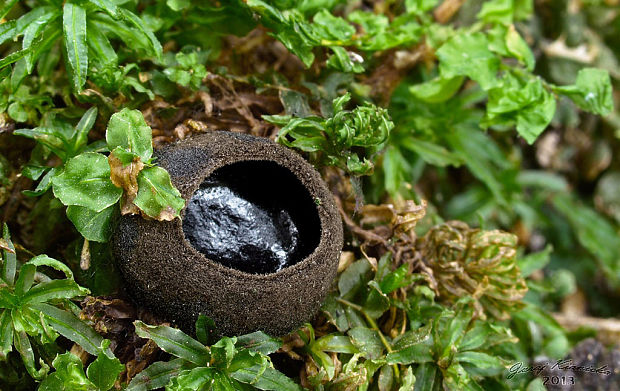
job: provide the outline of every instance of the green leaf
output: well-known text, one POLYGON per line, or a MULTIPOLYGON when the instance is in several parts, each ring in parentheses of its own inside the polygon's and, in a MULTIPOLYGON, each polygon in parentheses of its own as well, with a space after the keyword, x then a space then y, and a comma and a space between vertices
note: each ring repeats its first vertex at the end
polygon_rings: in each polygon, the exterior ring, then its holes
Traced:
POLYGON ((31 377, 37 380, 42 379, 48 371, 49 367, 41 360, 42 367, 38 370, 36 370, 35 365, 35 360, 33 350, 27 334, 23 331, 18 331, 14 333, 14 345, 16 349, 20 354, 27 370, 31 377))
POLYGON ((473 309, 471 303, 473 299, 467 296, 460 299, 456 304, 456 315, 450 311, 445 313, 441 316, 448 318, 447 325, 440 334, 438 340, 435 341, 440 358, 441 359, 449 357, 453 350, 457 350, 465 334, 465 331, 472 320, 473 314, 473 309))
POLYGON ((486 23, 508 25, 512 24, 513 20, 513 10, 514 12, 513 0, 492 0, 490 1, 485 1, 482 5, 481 9, 477 16, 477 18, 486 23))
POLYGON ((105 209, 114 204, 119 200, 122 194, 122 189, 118 188, 111 182, 110 175, 110 167, 105 156, 97 153, 88 152, 77 156, 68 161, 63 172, 52 179, 54 195, 65 205, 75 205, 88 208, 96 212, 100 212, 105 209))
POLYGON ((65 337, 81 346, 84 350, 93 355, 98 355, 100 351, 100 347, 104 339, 91 328, 70 312, 58 308, 44 303, 37 303, 29 305, 34 309, 40 311, 52 328, 65 337))
POLYGON ((533 143, 549 124, 554 116, 556 104, 554 98, 544 87, 540 79, 532 78, 524 83, 513 77, 508 75, 503 78, 500 86, 489 91, 489 97, 486 114, 482 125, 487 126, 497 124, 506 125, 516 122, 518 132, 529 144, 533 143))
POLYGON ((76 92, 80 92, 86 82, 88 67, 88 53, 86 29, 86 11, 78 5, 70 2, 65 2, 63 10, 63 21, 64 43, 73 87, 76 92))
POLYGON ((389 273, 381 279, 380 286, 381 291, 386 295, 398 289, 408 286, 412 281, 408 273, 408 265, 404 264, 395 270, 389 273))
POLYGON ((551 198, 553 205, 568 221, 577 235, 578 242, 600 261, 602 268, 606 275, 616 285, 620 284, 620 238, 614 226, 594 210, 578 202, 569 194, 558 194, 551 198))
POLYGON ((9 286, 13 285, 16 272, 17 261, 16 259, 15 248, 10 238, 10 234, 9 231, 8 226, 5 222, 3 225, 3 238, 9 250, 4 249, 2 250, 3 256, 2 278, 9 286))
POLYGON ((364 304, 364 310, 371 318, 378 319, 383 313, 389 309, 390 305, 390 301, 386 294, 383 293, 378 283, 373 280, 368 283, 370 291, 366 297, 364 304))
POLYGON ((363 327, 355 327, 348 331, 348 335, 350 336, 352 344, 362 353, 365 358, 372 359, 377 359, 381 357, 383 353, 384 347, 378 332, 375 330, 363 327))
POLYGON ((59 355, 54 359, 53 364, 56 371, 48 376, 41 384, 38 390, 43 391, 98 391, 97 387, 91 382, 87 378, 84 372, 81 360, 76 356, 69 352, 59 355))
POLYGON ((54 167, 48 170, 48 171, 38 184, 34 191, 24 190, 23 193, 28 196, 39 196, 45 193, 52 185, 52 178, 60 171, 58 167, 54 167))
POLYGON ((363 58, 359 54, 350 52, 343 48, 338 46, 333 46, 329 48, 331 49, 333 53, 328 59, 326 63, 327 67, 331 68, 347 73, 361 73, 365 71, 365 70, 362 64, 363 58))
POLYGON ((196 334, 197 340, 201 343, 205 345, 210 345, 213 335, 216 330, 216 326, 214 321, 210 318, 203 314, 200 314, 197 319, 195 324, 196 334))
POLYGON ((505 369, 503 361, 499 357, 481 352, 467 351, 457 353, 456 360, 462 365, 465 363, 470 364, 466 367, 472 367, 469 371, 479 376, 494 376, 500 374, 505 369))
POLYGON ((147 325, 140 321, 134 321, 137 335, 143 338, 147 338, 151 339, 163 350, 173 355, 184 359, 198 365, 207 365, 210 359, 210 354, 206 347, 178 329, 167 326, 153 326, 147 325))
POLYGON ((18 1, 19 0, 7 0, 2 7, 1 9, 0 7, 0 19, 4 19, 18 1))
POLYGON ((318 34, 319 38, 326 40, 330 40, 345 41, 350 39, 356 32, 354 27, 343 19, 332 15, 327 9, 323 9, 316 13, 313 19, 313 29, 315 34, 318 34))
POLYGON ((570 86, 556 87, 555 91, 564 94, 574 101, 580 108, 593 113, 604 116, 613 111, 613 106, 612 87, 610 77, 608 72, 604 70, 593 68, 584 68, 579 71, 574 85, 570 86))
POLYGON ((497 85, 497 74, 500 62, 496 55, 489 50, 489 43, 487 37, 481 33, 474 33, 472 34, 459 34, 454 36, 437 50, 437 55, 440 61, 439 67, 442 78, 449 79, 459 76, 467 76, 473 80, 477 81, 484 90, 489 90, 497 85))
POLYGON ((350 337, 334 334, 328 334, 315 341, 312 345, 311 350, 316 351, 331 352, 352 354, 357 353, 357 349, 355 347, 351 342, 350 337))
POLYGON ((149 216, 159 220, 172 220, 179 215, 180 210, 184 207, 185 202, 178 190, 172 185, 170 177, 167 171, 160 167, 155 166, 143 169, 138 176, 138 193, 133 203, 149 216))
POLYGON ((250 367, 240 369, 230 374, 231 377, 243 383, 250 384, 256 388, 261 390, 284 391, 302 391, 301 387, 286 376, 280 372, 270 367, 263 368, 261 365, 255 365, 250 367))
POLYGON ((461 365, 453 364, 444 371, 443 389, 447 391, 485 391, 468 373, 461 365))
POLYGON ((119 8, 120 13, 122 18, 128 22, 132 25, 148 38, 148 40, 150 43, 150 47, 152 54, 156 56, 159 60, 162 56, 163 49, 160 43, 153 33, 138 16, 134 14, 128 10, 124 8, 119 8))
POLYGON ((531 71, 534 69, 535 63, 534 56, 531 50, 525 41, 517 31, 512 24, 507 30, 506 37, 506 47, 509 53, 519 60, 525 65, 527 70, 531 71))
POLYGON ((553 246, 549 244, 545 248, 544 250, 534 253, 528 255, 519 259, 518 261, 518 265, 521 271, 521 274, 524 278, 530 276, 534 271, 541 270, 550 262, 550 255, 553 250, 553 246))
POLYGON ((182 391, 210 389, 218 390, 232 390, 231 388, 227 388, 221 383, 224 383, 223 379, 216 379, 217 372, 214 368, 206 367, 199 367, 181 372, 176 378, 172 378, 170 383, 166 385, 166 391, 182 391))
POLYGON ((151 158, 153 152, 152 141, 152 133, 151 129, 146 122, 141 112, 137 110, 131 110, 126 108, 112 115, 108 123, 106 134, 106 139, 109 150, 111 151, 118 147, 121 147, 139 157, 143 163, 147 163, 151 158))
POLYGON ((82 148, 86 146, 88 139, 88 133, 92 128, 95 122, 97 115, 97 107, 93 107, 86 111, 86 112, 81 118, 75 129, 75 133, 72 137, 73 145, 73 151, 75 155, 80 152, 82 148))
POLYGON ((81 287, 75 282, 72 280, 51 280, 39 284, 29 290, 22 298, 22 303, 39 303, 48 301, 52 299, 71 299, 75 297, 84 296, 90 293, 88 289, 81 287))
POLYGON ((439 103, 444 102, 454 96, 454 95, 460 88, 463 83, 464 78, 461 76, 449 78, 437 77, 423 83, 414 85, 409 88, 409 91, 417 98, 425 102, 432 103, 439 103))
POLYGON ((338 283, 339 292, 341 297, 352 297, 361 287, 365 285, 368 280, 370 268, 369 262, 365 259, 361 259, 349 265, 349 266, 340 276, 338 283))
POLYGON ((459 347, 459 351, 487 349, 493 346, 507 342, 516 342, 517 339, 513 336, 511 330, 501 325, 484 321, 476 320, 473 327, 470 328, 465 335, 459 347))
POLYGON ((15 282, 15 286, 14 291, 17 297, 22 297, 31 287, 34 281, 34 277, 36 270, 36 266, 29 264, 24 264, 20 269, 17 281, 15 282))
POLYGON ((107 13, 114 18, 118 18, 118 8, 115 3, 111 0, 88 0, 88 1, 107 13))
POLYGON ((7 354, 12 351, 13 332, 13 328, 10 310, 6 309, 0 313, 0 359, 2 360, 6 359, 7 354))
POLYGON ((147 391, 162 388, 168 384, 172 378, 177 377, 180 372, 190 368, 187 361, 181 358, 177 358, 166 362, 156 362, 152 364, 144 370, 138 373, 131 381, 125 391, 147 391))
POLYGON ((86 239, 90 241, 101 242, 107 242, 111 237, 114 227, 112 223, 118 214, 118 207, 114 204, 99 212, 97 212, 85 207, 72 205, 67 207, 66 213, 68 218, 74 225, 80 234, 86 239))
POLYGON ((391 366, 387 365, 383 365, 380 370, 377 382, 377 386, 380 391, 390 391, 393 389, 394 379, 394 372, 391 366))
POLYGON ((423 160, 432 165, 443 167, 450 165, 456 166, 457 167, 461 165, 462 161, 454 154, 442 146, 437 144, 410 137, 403 139, 401 145, 405 148, 417 153, 423 160))
POLYGON ((417 330, 409 330, 393 342, 393 351, 387 355, 386 359, 388 364, 406 364, 417 363, 434 362, 433 341, 431 334, 431 326, 430 324, 417 330))
POLYGON ((270 354, 278 350, 282 346, 282 342, 280 339, 272 337, 268 335, 261 331, 257 331, 255 332, 237 337, 236 346, 240 349, 246 349, 258 352, 265 355, 270 354))
POLYGON ((97 359, 90 364, 86 372, 89 380, 99 389, 97 390, 105 391, 109 390, 114 384, 118 375, 126 368, 110 351, 107 355, 105 350, 108 350, 110 344, 110 340, 104 340, 101 347, 102 353, 98 355, 97 359))
POLYGON ((64 273, 67 279, 73 279, 73 274, 71 270, 63 263, 44 254, 40 254, 30 259, 27 263, 32 264, 36 266, 47 266, 64 273))
MULTIPOLYGON (((413 390, 417 383, 416 378, 416 376, 414 376, 413 371, 411 367, 407 367, 404 371, 402 375, 401 387, 397 390, 400 391, 404 391, 413 390)), ((431 388, 427 388, 428 391, 431 388)))
POLYGON ((95 66, 104 68, 113 69, 118 66, 118 57, 107 36, 99 29, 97 25, 89 21, 87 24, 88 44, 90 50, 93 55, 92 62, 95 66))
POLYGON ((235 346, 236 338, 223 337, 216 343, 210 347, 211 355, 211 362, 213 362, 215 366, 222 368, 228 367, 231 363, 237 352, 235 346))
POLYGON ((414 390, 417 391, 433 390, 438 389, 436 385, 440 380, 437 379, 437 375, 438 369, 435 363, 423 363, 418 366, 415 373, 415 386, 414 390))

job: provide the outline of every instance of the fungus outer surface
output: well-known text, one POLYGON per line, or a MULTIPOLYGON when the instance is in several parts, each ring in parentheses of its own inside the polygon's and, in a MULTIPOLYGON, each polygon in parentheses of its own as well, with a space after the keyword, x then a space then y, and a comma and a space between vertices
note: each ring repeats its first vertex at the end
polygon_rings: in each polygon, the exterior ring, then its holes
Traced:
MULTIPOLYGON (((284 335, 312 318, 319 309, 336 276, 339 257, 343 242, 342 222, 332 194, 318 172, 298 154, 265 138, 230 132, 212 131, 167 146, 155 152, 160 166, 168 170, 171 180, 188 204, 178 220, 168 221, 147 220, 139 216, 123 215, 111 243, 115 260, 127 283, 127 288, 134 300, 157 315, 192 334, 198 314, 204 314, 215 321, 218 335, 241 335, 260 330, 272 335, 284 335), (298 242, 286 266, 275 272, 247 272, 229 267, 198 249, 199 245, 191 242, 183 227, 191 213, 190 201, 200 189, 213 185, 213 179, 230 177, 235 178, 238 173, 221 176, 227 170, 245 170, 247 174, 240 182, 265 194, 267 202, 254 194, 241 194, 243 200, 250 201, 274 216, 282 210, 288 213, 298 232, 298 242), (271 208, 269 202, 275 202, 277 208, 271 208)), ((277 237, 278 226, 286 226, 286 216, 272 219, 270 232, 277 237)), ((293 245, 285 239, 279 239, 282 247, 293 245)), ((229 190, 235 190, 235 183, 224 183, 229 190)))
POLYGON ((187 239, 194 247, 208 258, 225 266, 249 273, 266 274, 276 272, 301 261, 317 247, 320 236, 320 223, 315 206, 308 192, 290 170, 270 161, 240 161, 217 169, 204 180, 188 202, 183 220, 183 230, 187 239))

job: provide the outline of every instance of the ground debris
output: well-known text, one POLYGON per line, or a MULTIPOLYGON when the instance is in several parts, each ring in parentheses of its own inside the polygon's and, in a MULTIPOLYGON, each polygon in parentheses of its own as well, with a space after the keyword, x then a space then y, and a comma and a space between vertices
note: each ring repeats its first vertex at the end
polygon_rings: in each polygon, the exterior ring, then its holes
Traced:
POLYGON ((126 365, 125 371, 121 373, 119 379, 120 383, 127 383, 137 374, 157 359, 161 351, 153 341, 138 337, 134 329, 133 321, 138 319, 152 325, 170 325, 143 309, 137 309, 129 302, 119 298, 107 297, 97 297, 87 296, 81 303, 82 310, 80 318, 91 323, 96 331, 105 338, 111 340, 110 348, 114 351, 115 356, 126 365))

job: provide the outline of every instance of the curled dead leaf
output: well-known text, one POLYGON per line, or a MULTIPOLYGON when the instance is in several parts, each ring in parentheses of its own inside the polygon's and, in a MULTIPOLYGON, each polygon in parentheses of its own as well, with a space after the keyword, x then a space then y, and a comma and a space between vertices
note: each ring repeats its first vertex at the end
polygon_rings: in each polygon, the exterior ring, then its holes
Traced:
POLYGON ((122 188, 124 191, 121 200, 121 212, 123 215, 128 214, 135 214, 139 212, 139 209, 132 203, 138 192, 138 185, 137 178, 140 171, 144 168, 144 164, 137 155, 129 162, 126 164, 116 151, 112 151, 108 157, 111 173, 110 177, 113 184, 118 187, 122 188))

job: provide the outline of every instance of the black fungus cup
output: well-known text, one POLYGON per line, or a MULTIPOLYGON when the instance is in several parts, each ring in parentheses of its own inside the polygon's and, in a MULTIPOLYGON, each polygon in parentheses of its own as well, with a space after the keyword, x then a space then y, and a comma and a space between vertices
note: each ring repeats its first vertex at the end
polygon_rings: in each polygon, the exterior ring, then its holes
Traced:
MULTIPOLYGON (((159 315, 191 331, 199 314, 205 314, 215 321, 220 335, 239 335, 259 330, 275 335, 286 334, 314 316, 325 297, 335 277, 343 239, 341 219, 330 192, 317 171, 296 153, 267 139, 229 132, 218 131, 199 135, 157 151, 157 163, 169 171, 173 183, 187 202, 180 218, 170 222, 147 220, 138 216, 123 216, 112 240, 112 247, 116 261, 126 280, 129 291, 137 302, 159 315), (237 261, 234 253, 218 251, 200 241, 200 233, 191 231, 200 225, 200 206, 197 197, 203 189, 216 185, 232 189, 234 193, 251 201, 275 220, 265 235, 280 237, 276 253, 282 255, 282 250, 288 251, 286 257, 277 259, 253 247, 244 246, 237 261)), ((237 232, 250 240, 255 240, 261 227, 237 232)), ((209 208, 202 208, 203 213, 208 213, 209 208)))

